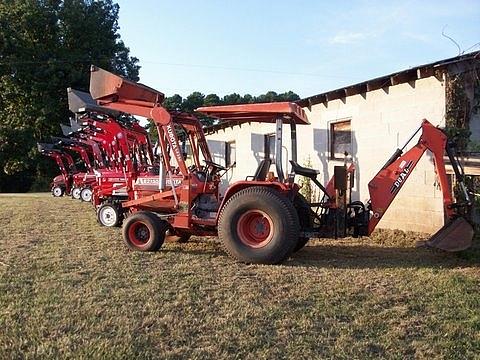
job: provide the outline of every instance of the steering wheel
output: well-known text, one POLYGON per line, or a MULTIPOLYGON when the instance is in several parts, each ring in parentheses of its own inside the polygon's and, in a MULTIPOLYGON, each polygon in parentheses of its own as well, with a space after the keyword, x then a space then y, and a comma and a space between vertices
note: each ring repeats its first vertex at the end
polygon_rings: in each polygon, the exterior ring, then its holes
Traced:
POLYGON ((219 170, 227 170, 227 168, 221 165, 220 165, 208 160, 202 160, 207 164, 205 165, 210 166, 219 170))

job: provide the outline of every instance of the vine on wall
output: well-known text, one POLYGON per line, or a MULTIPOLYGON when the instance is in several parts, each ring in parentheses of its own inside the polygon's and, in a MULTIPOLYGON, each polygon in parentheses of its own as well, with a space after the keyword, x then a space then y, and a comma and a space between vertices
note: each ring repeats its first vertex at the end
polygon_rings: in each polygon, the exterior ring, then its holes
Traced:
POLYGON ((458 153, 464 153, 466 150, 469 143, 471 134, 469 126, 470 114, 469 115, 470 103, 465 90, 465 73, 459 73, 461 74, 451 75, 447 74, 446 85, 446 116, 445 120, 446 124, 445 130, 449 138, 455 139, 457 146, 458 153))
MULTIPOLYGON (((480 80, 476 69, 471 70, 458 74, 447 74, 446 85, 446 125, 445 130, 449 138, 454 139, 457 147, 457 151, 460 156, 464 156, 471 152, 476 152, 480 151, 480 143, 471 140, 470 122, 473 115, 480 113, 480 80), (467 91, 473 90, 473 94, 468 94, 467 91)), ((480 206, 480 176, 467 175, 465 178, 465 185, 471 190, 475 208, 474 212, 477 213, 480 206)), ((456 185, 454 190, 456 197, 460 190, 456 185)))

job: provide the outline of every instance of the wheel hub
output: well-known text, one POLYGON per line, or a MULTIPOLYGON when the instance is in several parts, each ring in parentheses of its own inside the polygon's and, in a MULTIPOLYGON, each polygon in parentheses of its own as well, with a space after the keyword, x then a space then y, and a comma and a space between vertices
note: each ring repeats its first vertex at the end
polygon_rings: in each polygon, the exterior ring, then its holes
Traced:
POLYGON ((270 216, 266 213, 260 210, 249 210, 240 216, 237 226, 237 232, 240 239, 244 244, 250 247, 257 248, 266 246, 271 240, 273 236, 273 222, 270 216))
POLYGON ((143 245, 148 242, 148 241, 150 237, 150 232, 148 228, 145 224, 141 222, 137 222, 137 223, 131 225, 130 229, 129 230, 129 237, 131 242, 135 245, 143 245))

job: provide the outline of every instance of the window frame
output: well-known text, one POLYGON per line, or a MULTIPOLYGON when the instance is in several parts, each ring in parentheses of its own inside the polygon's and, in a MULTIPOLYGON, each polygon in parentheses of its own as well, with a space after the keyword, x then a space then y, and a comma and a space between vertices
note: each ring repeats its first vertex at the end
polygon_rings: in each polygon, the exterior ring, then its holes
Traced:
POLYGON ((329 123, 329 134, 328 138, 329 146, 329 159, 332 160, 343 160, 344 158, 343 156, 341 157, 336 156, 336 152, 334 151, 335 141, 335 137, 334 139, 335 132, 334 127, 337 125, 344 123, 349 123, 350 127, 349 132, 350 130, 350 148, 349 155, 352 155, 353 150, 352 149, 352 119, 350 118, 344 118, 342 119, 334 120, 329 123))
POLYGON ((274 133, 269 133, 264 135, 264 159, 271 159, 273 160, 275 156, 275 148, 276 134, 274 133), (273 153, 270 152, 270 147, 272 143, 273 145, 273 153))
POLYGON ((225 142, 225 167, 235 167, 236 165, 236 141, 234 140, 229 141, 225 142), (235 160, 232 162, 231 156, 232 152, 231 150, 232 148, 231 144, 234 144, 235 154, 235 160))

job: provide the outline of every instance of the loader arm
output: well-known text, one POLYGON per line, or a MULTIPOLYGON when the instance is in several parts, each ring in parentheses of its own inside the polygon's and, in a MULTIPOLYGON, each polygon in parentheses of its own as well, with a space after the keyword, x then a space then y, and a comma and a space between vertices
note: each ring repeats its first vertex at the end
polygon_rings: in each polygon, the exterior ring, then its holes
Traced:
MULTIPOLYGON (((181 149, 179 140, 175 130, 175 124, 178 123, 182 125, 183 117, 172 116, 161 104, 164 99, 164 94, 156 90, 141 84, 133 82, 94 66, 91 67, 90 89, 90 93, 100 106, 139 116, 152 119, 156 125, 159 135, 159 140, 163 155, 167 153, 167 144, 174 156, 180 172, 185 179, 189 176, 189 172, 186 166, 181 149)), ((205 159, 210 160, 211 156, 199 121, 193 118, 186 120, 191 126, 193 119, 197 130, 199 146, 204 153, 205 159)), ((171 172, 171 167, 168 161, 164 159, 167 170, 171 172)))
POLYGON ((54 159, 58 166, 62 177, 64 182, 67 189, 67 194, 70 190, 71 184, 71 173, 73 169, 73 160, 70 155, 62 151, 53 148, 53 145, 49 144, 42 143, 38 143, 37 145, 39 152, 43 155, 54 159), (68 165, 65 164, 67 161, 68 165))
POLYGON ((70 150, 79 154, 82 160, 85 164, 88 171, 91 172, 93 171, 93 168, 89 158, 88 155, 87 151, 82 147, 73 145, 62 145, 64 148, 70 150))
MULTIPOLYGON (((448 220, 447 225, 462 215, 459 209, 471 206, 469 196, 463 184, 463 179, 459 171, 459 167, 449 147, 447 136, 443 131, 436 127, 426 120, 423 120, 422 125, 402 149, 397 150, 372 180, 368 184, 370 196, 370 207, 372 214, 368 224, 368 234, 371 234, 403 186, 425 152, 428 150, 432 153, 435 167, 435 172, 438 178, 443 197, 443 204, 445 215, 448 220), (445 165, 444 156, 446 152, 449 156, 451 164, 464 191, 464 202, 454 203, 450 188, 445 165), (421 129, 421 135, 416 145, 404 153, 403 150, 412 139, 421 129)), ((469 225, 465 220, 464 231, 470 233, 470 228, 466 229, 469 225)))

